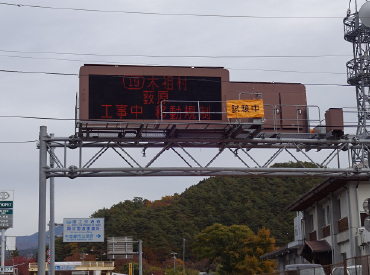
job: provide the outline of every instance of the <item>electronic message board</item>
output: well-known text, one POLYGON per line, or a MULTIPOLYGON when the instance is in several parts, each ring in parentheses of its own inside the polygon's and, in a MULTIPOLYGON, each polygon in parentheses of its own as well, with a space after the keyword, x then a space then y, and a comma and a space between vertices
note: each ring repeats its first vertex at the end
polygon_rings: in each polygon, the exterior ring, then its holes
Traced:
POLYGON ((162 67, 120 66, 102 66, 86 65, 80 69, 80 120, 124 121, 128 120, 157 121, 165 120, 216 121, 222 121, 222 92, 224 83, 228 81, 228 71, 221 68, 162 67))
POLYGON ((100 65, 88 64, 80 67, 79 110, 78 118, 82 129, 91 130, 121 131, 127 124, 138 125, 145 123, 155 123, 157 127, 168 127, 168 123, 174 123, 179 127, 197 127, 198 122, 207 122, 207 129, 224 129, 224 123, 236 122, 252 124, 254 118, 264 117, 262 129, 267 131, 300 132, 309 132, 308 122, 306 93, 304 85, 297 83, 237 82, 230 82, 228 70, 218 67, 139 66, 129 65, 100 65), (232 110, 227 114, 228 102, 235 100, 254 100, 262 99, 261 103, 249 105, 249 103, 231 104, 232 110), (257 109, 264 112, 257 115, 257 109))

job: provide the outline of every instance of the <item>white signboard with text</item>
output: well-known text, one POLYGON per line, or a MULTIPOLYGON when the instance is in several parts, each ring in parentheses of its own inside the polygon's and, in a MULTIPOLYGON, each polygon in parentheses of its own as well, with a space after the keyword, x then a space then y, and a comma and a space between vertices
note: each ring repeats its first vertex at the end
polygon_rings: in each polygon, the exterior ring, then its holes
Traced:
POLYGON ((16 250, 16 237, 14 236, 6 236, 6 250, 8 251, 12 251, 16 250))
POLYGON ((64 218, 63 221, 63 242, 104 242, 104 218, 64 218))
POLYGON ((5 267, 0 266, 0 272, 11 273, 15 272, 14 271, 14 267, 12 266, 3 266, 5 267))

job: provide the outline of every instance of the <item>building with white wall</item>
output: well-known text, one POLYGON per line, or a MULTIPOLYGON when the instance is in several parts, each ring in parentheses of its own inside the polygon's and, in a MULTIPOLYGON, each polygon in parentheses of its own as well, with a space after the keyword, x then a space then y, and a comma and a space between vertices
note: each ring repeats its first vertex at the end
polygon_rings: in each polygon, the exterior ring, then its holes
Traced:
POLYGON ((368 179, 338 178, 340 179, 327 179, 291 203, 286 209, 288 211, 296 211, 298 214, 295 220, 295 241, 280 249, 262 256, 263 259, 276 258, 279 264, 279 270, 284 270, 285 265, 295 263, 309 262, 314 263, 319 263, 323 265, 342 263, 344 259, 370 255, 370 232, 364 229, 364 221, 367 216, 363 208, 363 203, 365 199, 370 197, 370 183, 368 179))

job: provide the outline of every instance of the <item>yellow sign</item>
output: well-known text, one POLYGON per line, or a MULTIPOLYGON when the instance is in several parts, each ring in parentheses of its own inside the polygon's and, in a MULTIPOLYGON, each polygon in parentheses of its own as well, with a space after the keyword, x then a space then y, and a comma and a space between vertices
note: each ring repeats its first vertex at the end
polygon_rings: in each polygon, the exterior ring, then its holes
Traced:
POLYGON ((129 263, 129 275, 132 275, 133 274, 132 270, 133 272, 132 267, 132 263, 129 263))
POLYGON ((264 117, 264 111, 263 100, 261 99, 256 99, 254 100, 228 100, 227 103, 227 118, 260 118, 264 117))

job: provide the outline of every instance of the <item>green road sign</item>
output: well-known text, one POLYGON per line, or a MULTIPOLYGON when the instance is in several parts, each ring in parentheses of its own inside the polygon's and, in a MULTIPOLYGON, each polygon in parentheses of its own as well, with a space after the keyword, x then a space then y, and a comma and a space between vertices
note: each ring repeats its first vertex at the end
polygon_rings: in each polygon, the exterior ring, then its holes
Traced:
POLYGON ((13 209, 0 209, 0 215, 9 215, 13 214, 13 209))
POLYGON ((0 201, 0 209, 5 208, 13 208, 13 201, 0 201))

